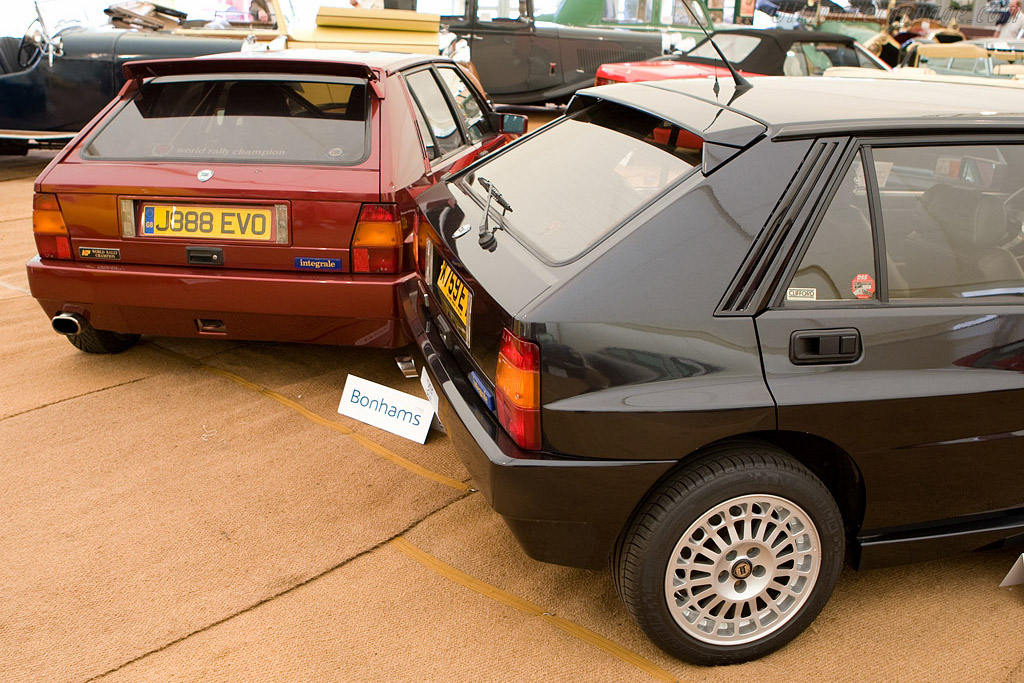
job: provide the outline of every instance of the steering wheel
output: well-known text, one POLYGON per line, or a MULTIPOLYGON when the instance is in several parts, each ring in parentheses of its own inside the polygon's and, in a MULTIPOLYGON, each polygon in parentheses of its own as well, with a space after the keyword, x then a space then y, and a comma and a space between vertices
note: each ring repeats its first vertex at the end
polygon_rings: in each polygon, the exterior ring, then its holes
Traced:
POLYGON ((34 65, 42 55, 43 51, 43 47, 35 38, 33 34, 33 27, 40 23, 36 19, 30 25, 20 42, 17 52, 17 64, 20 69, 27 69, 34 65))

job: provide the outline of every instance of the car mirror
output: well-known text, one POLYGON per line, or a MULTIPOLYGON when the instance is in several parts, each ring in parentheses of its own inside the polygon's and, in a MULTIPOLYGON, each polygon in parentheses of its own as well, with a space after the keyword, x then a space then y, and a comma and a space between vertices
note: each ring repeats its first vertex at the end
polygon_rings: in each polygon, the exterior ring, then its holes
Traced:
POLYGON ((513 114, 501 114, 499 125, 499 132, 504 133, 522 135, 527 131, 528 123, 527 117, 523 115, 513 114))

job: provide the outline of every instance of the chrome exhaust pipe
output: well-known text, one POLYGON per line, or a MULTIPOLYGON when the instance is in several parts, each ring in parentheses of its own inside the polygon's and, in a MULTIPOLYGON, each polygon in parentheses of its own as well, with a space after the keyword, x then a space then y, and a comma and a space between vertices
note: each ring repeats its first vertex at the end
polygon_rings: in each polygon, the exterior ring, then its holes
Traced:
POLYGON ((82 332, 82 331, 88 323, 83 317, 76 313, 62 312, 53 317, 51 323, 54 330, 58 333, 70 336, 74 336, 82 332))
POLYGON ((398 367, 402 373, 406 378, 416 378, 418 375, 415 362, 413 358, 409 356, 396 356, 395 360, 398 367))

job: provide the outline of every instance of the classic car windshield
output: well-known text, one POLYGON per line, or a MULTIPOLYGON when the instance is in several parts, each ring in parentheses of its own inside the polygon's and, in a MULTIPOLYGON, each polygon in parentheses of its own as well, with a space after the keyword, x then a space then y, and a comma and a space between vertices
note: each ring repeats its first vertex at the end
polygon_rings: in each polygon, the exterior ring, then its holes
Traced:
MULTIPOLYGON (((661 119, 636 110, 609 103, 599 103, 510 148, 465 177, 463 182, 479 201, 487 203, 489 185, 513 210, 502 219, 509 232, 551 263, 564 263, 579 256, 701 162, 702 139, 661 119)), ((502 213, 498 203, 492 203, 492 218, 502 213)))
POLYGON ((266 80, 223 77, 192 78, 168 77, 147 82, 90 142, 83 153, 86 158, 138 160, 195 160, 353 165, 363 162, 370 150, 366 82, 355 79, 266 80))
MULTIPOLYGON (((754 51, 761 41, 761 37, 737 34, 720 33, 715 36, 715 41, 727 59, 734 64, 742 61, 754 51)), ((706 40, 687 53, 687 56, 722 61, 709 40, 706 40)))

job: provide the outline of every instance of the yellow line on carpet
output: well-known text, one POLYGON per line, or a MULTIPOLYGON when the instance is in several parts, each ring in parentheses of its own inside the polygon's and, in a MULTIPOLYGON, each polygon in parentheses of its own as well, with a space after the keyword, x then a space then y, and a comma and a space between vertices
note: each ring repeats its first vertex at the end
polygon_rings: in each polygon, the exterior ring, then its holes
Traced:
POLYGON ((532 616, 538 617, 576 638, 596 647, 649 674, 655 679, 669 683, 677 683, 676 677, 640 655, 599 634, 562 617, 557 616, 526 600, 467 574, 445 563, 414 545, 404 538, 399 537, 389 542, 398 550, 442 576, 482 595, 532 616))
POLYGON ((400 467, 420 476, 460 491, 471 491, 470 485, 430 470, 403 457, 376 443, 367 437, 346 426, 323 417, 273 390, 263 387, 232 372, 206 364, 199 360, 177 353, 154 344, 152 348, 166 356, 192 364, 205 371, 232 381, 250 390, 270 398, 315 423, 333 430, 351 438, 377 455, 400 467))

